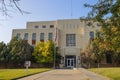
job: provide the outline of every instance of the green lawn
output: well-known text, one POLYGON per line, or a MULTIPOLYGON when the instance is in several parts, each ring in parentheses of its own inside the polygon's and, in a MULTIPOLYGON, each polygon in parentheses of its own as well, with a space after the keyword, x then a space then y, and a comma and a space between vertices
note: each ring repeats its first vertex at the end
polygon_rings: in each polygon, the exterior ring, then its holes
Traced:
POLYGON ((93 69, 89 69, 89 70, 99 74, 107 77, 111 79, 112 80, 120 80, 120 68, 91 68, 93 69))
MULTIPOLYGON (((9 80, 19 78, 24 76, 28 76, 26 74, 26 69, 0 69, 0 80, 9 80)), ((47 71, 52 69, 46 68, 41 68, 39 69, 28 69, 28 75, 34 74, 37 73, 47 71)))

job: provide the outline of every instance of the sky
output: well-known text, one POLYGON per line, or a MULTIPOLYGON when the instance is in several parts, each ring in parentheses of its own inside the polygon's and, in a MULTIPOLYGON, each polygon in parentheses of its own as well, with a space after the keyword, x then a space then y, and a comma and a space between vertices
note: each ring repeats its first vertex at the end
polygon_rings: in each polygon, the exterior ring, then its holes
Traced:
POLYGON ((72 0, 72 11, 71 8, 71 0, 20 0, 19 5, 20 3, 20 8, 25 11, 30 12, 30 14, 23 14, 23 16, 20 12, 16 10, 10 13, 11 17, 8 17, 0 15, 0 42, 2 41, 6 43, 9 43, 10 39, 11 41, 12 34, 12 30, 15 29, 25 29, 26 27, 26 22, 31 21, 49 21, 61 19, 79 19, 79 18, 87 15, 87 14, 90 10, 89 8, 85 8, 84 5, 85 3, 94 4, 96 0, 72 0), (72 12, 72 17, 71 14, 71 10, 72 12))

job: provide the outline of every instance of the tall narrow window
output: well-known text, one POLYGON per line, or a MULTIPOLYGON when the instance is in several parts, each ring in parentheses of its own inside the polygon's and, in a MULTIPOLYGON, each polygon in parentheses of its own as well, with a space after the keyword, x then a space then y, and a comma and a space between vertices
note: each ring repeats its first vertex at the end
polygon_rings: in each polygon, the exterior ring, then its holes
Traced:
POLYGON ((76 35, 74 34, 66 34, 66 46, 76 46, 76 35))
POLYGON ((27 43, 28 41, 28 33, 25 33, 24 35, 24 39, 27 43))
POLYGON ((21 37, 20 38, 21 34, 19 33, 17 33, 17 39, 19 40, 21 37))
POLYGON ((40 33, 40 41, 43 42, 44 42, 44 33, 40 33))
POLYGON ((53 40, 53 33, 49 33, 48 35, 48 39, 51 40, 53 40))
POLYGON ((32 36, 32 45, 35 45, 36 43, 36 33, 33 33, 32 36))
POLYGON ((94 32, 92 30, 89 35, 90 35, 90 39, 93 40, 94 38, 94 32))

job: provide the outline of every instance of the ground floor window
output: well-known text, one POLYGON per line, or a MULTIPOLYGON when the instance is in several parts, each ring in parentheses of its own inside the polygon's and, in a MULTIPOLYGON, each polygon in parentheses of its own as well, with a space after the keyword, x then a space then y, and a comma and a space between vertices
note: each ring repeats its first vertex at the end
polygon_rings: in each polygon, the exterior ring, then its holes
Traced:
POLYGON ((112 63, 112 54, 108 53, 106 55, 106 63, 112 63))

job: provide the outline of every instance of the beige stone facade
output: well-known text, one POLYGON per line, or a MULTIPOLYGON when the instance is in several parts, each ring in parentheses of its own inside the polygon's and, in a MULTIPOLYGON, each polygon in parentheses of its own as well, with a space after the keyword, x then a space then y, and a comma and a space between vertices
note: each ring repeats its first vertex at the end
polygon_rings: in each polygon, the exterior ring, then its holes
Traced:
POLYGON ((19 36, 19 38, 25 39, 30 43, 28 44, 34 45, 38 43, 40 41, 46 41, 50 39, 54 40, 56 37, 56 46, 58 46, 60 50, 60 53, 62 56, 60 67, 69 67, 67 68, 76 67, 80 67, 80 54, 83 49, 87 46, 90 39, 90 38, 94 38, 96 30, 100 30, 100 27, 96 24, 98 23, 94 23, 94 28, 90 26, 87 25, 85 21, 81 21, 78 19, 63 19, 65 20, 48 21, 32 22, 27 22, 27 24, 26 29, 14 29, 12 35, 12 37, 17 36, 15 35, 19 36))

